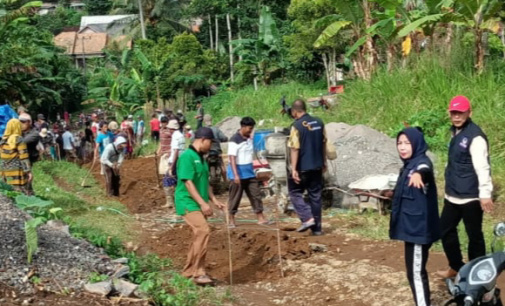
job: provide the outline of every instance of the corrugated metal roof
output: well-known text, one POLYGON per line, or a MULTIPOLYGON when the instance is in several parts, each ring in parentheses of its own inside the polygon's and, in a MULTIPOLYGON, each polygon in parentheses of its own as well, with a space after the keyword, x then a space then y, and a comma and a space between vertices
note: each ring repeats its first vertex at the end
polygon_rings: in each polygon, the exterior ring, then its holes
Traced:
POLYGON ((82 29, 89 25, 104 24, 109 24, 115 21, 123 19, 131 19, 136 18, 137 15, 131 14, 133 15, 111 15, 89 16, 82 16, 81 19, 80 29, 82 29))

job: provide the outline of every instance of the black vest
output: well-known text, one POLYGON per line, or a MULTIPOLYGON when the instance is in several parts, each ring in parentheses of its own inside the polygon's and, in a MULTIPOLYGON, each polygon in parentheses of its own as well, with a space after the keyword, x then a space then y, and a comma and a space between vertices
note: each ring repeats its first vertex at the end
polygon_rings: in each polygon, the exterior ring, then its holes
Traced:
POLYGON ((483 137, 488 144, 487 138, 481 128, 468 119, 460 132, 456 136, 454 127, 451 128, 453 136, 450 142, 448 156, 448 161, 445 173, 446 186, 445 187, 445 193, 450 196, 463 199, 479 198, 479 182, 474 167, 470 153, 470 147, 474 138, 479 136, 483 137))
POLYGON ((324 123, 318 118, 313 117, 307 114, 303 116, 295 121, 293 126, 298 130, 300 143, 300 147, 297 168, 298 171, 305 171, 322 169, 324 165, 324 146, 323 142, 324 134, 324 123))

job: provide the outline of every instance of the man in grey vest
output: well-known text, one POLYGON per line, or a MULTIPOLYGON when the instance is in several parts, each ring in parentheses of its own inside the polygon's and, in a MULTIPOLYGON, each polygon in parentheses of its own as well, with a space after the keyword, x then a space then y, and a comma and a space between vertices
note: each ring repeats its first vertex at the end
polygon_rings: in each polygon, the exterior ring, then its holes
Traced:
POLYGON ((448 161, 445 172, 445 199, 441 219, 442 244, 450 266, 449 270, 437 271, 438 275, 444 278, 451 278, 456 276, 458 271, 464 264, 459 242, 457 228, 459 222, 463 220, 469 241, 468 246, 468 259, 472 260, 486 254, 485 242, 482 230, 483 212, 490 213, 493 208, 492 193, 493 189, 489 159, 489 146, 487 138, 483 131, 471 119, 471 107, 470 102, 465 96, 457 96, 452 99, 449 106, 449 111, 452 124, 451 130, 452 136, 449 147, 448 161))

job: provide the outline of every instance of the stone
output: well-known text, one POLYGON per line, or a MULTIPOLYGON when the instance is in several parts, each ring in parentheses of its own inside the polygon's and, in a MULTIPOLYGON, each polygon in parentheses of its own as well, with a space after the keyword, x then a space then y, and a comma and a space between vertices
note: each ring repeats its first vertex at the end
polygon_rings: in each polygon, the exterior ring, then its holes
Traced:
POLYGON ((134 290, 133 295, 136 297, 143 299, 149 299, 150 297, 147 293, 143 291, 138 287, 134 290))
POLYGON ((133 295, 135 291, 138 287, 138 285, 119 279, 115 279, 113 282, 114 289, 123 297, 129 297, 133 295))
POLYGON ((313 252, 327 252, 328 250, 327 246, 323 244, 313 243, 309 243, 309 246, 313 252))
POLYGON ((121 264, 127 264, 129 260, 127 259, 129 258, 117 258, 119 259, 115 259, 111 261, 112 263, 121 264))
POLYGON ((121 266, 116 270, 112 276, 113 279, 120 278, 125 276, 129 274, 130 270, 131 269, 127 266, 121 266))
POLYGON ((46 225, 52 229, 62 232, 68 235, 70 235, 69 228, 70 227, 63 222, 64 221, 58 220, 51 220, 47 222, 46 225))
POLYGON ((84 286, 84 289, 88 292, 95 294, 98 294, 102 296, 107 296, 112 290, 112 282, 110 281, 102 281, 104 282, 92 283, 94 284, 89 283, 84 286))

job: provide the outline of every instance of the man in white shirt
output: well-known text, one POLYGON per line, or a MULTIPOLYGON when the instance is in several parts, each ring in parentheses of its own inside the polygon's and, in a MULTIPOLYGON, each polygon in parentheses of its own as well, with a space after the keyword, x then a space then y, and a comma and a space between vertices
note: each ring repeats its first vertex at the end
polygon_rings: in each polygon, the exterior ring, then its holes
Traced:
POLYGON ((65 134, 64 132, 62 136, 63 142, 63 147, 67 161, 75 161, 77 157, 76 158, 75 151, 75 146, 74 142, 75 140, 73 135, 70 131, 70 126, 66 126, 65 129, 65 134))
POLYGON ((119 170, 124 159, 124 149, 126 146, 126 139, 120 135, 114 142, 107 145, 104 150, 100 158, 100 161, 103 166, 104 173, 106 185, 107 195, 110 196, 119 196, 120 182, 120 174, 119 170))
POLYGON ((482 231, 483 212, 490 213, 493 208, 492 194, 493 188, 489 159, 489 147, 486 135, 471 119, 471 107, 470 102, 465 96, 457 96, 450 101, 449 110, 452 126, 452 137, 449 147, 448 161, 445 172, 445 199, 441 219, 442 244, 449 263, 450 269, 436 272, 443 278, 451 278, 456 276, 458 271, 464 264, 459 241, 457 227, 460 221, 463 220, 468 238, 468 259, 472 260, 486 254, 484 235, 482 231))
POLYGON ((172 173, 175 173, 175 170, 178 158, 182 153, 185 149, 186 143, 184 135, 180 132, 179 127, 179 122, 175 119, 171 119, 168 124, 168 129, 172 130, 171 153, 169 159, 169 166, 172 170, 172 173))

